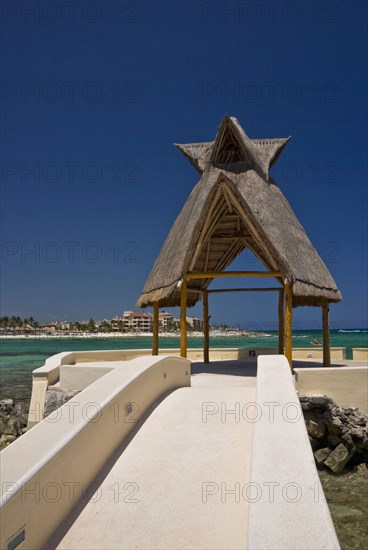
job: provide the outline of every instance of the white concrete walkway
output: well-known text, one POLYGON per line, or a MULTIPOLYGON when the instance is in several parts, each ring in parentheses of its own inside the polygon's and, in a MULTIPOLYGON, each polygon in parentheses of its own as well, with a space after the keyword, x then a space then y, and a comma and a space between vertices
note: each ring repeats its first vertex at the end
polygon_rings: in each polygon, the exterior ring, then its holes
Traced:
POLYGON ((255 366, 245 368, 238 362, 227 362, 226 370, 229 374, 215 374, 224 370, 221 363, 203 369, 200 364, 193 364, 192 387, 176 390, 157 406, 126 447, 116 455, 98 480, 99 489, 93 498, 80 503, 79 508, 64 524, 48 548, 71 549, 199 549, 245 549, 247 545, 247 503, 242 497, 238 503, 235 494, 226 494, 226 490, 234 489, 236 482, 242 487, 249 482, 250 452, 253 424, 241 414, 244 405, 255 401, 255 366), (230 409, 240 411, 240 417, 230 413, 230 409))

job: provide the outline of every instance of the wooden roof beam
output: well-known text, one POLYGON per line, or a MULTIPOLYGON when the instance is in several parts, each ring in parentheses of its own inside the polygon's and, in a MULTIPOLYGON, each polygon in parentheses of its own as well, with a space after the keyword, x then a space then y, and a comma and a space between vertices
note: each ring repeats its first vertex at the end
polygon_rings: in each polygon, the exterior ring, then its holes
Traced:
POLYGON ((208 293, 218 293, 239 292, 277 292, 283 289, 283 287, 279 287, 257 288, 242 288, 222 289, 218 289, 208 290, 208 293))
POLYGON ((273 277, 273 278, 281 276, 280 272, 276 271, 230 271, 226 272, 219 272, 197 273, 187 273, 184 277, 186 280, 199 279, 222 278, 239 277, 273 277))

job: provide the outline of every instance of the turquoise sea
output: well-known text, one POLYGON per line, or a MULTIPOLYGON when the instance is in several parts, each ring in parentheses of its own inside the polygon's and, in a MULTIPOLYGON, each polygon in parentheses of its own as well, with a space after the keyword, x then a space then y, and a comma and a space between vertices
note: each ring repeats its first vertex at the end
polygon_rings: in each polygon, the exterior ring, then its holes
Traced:
MULTIPOLYGON (((31 374, 34 369, 42 366, 47 358, 59 352, 75 350, 133 349, 135 348, 150 349, 151 345, 151 337, 138 336, 138 337, 94 338, 47 338, 27 337, 23 339, 0 339, 0 399, 10 397, 24 401, 29 401, 31 390, 31 374)), ((214 348, 233 347, 271 348, 277 346, 277 334, 269 332, 267 336, 210 337, 210 346, 214 348)), ((331 346, 344 346, 347 350, 347 359, 352 358, 352 347, 368 347, 368 329, 346 329, 347 332, 331 331, 331 346)), ((321 332, 316 330, 308 331, 295 331, 293 338, 293 347, 313 347, 312 343, 314 339, 321 341, 321 332)), ((160 348, 179 348, 179 337, 166 337, 160 339, 160 348)), ((188 337, 188 347, 195 348, 201 348, 203 344, 202 338, 188 337)))

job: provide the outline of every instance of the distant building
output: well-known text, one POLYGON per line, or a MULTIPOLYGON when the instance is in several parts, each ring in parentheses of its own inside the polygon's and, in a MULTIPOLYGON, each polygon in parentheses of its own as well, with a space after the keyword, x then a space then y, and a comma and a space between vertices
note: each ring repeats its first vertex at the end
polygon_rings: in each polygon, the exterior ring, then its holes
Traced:
POLYGON ((131 311, 124 311, 123 318, 128 325, 130 330, 134 332, 152 332, 153 326, 153 315, 149 313, 138 313, 131 311))
POLYGON ((128 330, 125 325, 125 321, 122 317, 117 316, 115 317, 109 321, 111 325, 112 329, 112 331, 120 331, 118 332, 126 331, 128 330))
POLYGON ((186 320, 186 321, 194 330, 203 331, 203 325, 204 327, 203 320, 195 317, 188 317, 187 315, 186 320))
POLYGON ((124 311, 122 317, 116 317, 111 320, 111 323, 113 331, 134 332, 152 332, 153 324, 153 315, 149 313, 138 313, 131 311, 124 311))
POLYGON ((169 327, 173 325, 174 321, 174 318, 172 314, 168 312, 164 311, 163 311, 159 313, 159 325, 160 329, 164 330, 164 331, 168 329, 169 327))
MULTIPOLYGON (((153 315, 150 313, 136 313, 138 312, 128 311, 124 311, 122 316, 117 316, 110 320, 113 331, 122 332, 153 332, 153 315)), ((180 319, 175 319, 171 313, 163 310, 159 314, 159 329, 164 332, 174 328, 178 328, 180 323, 180 319)), ((203 330, 203 320, 195 317, 187 317, 186 319, 188 324, 195 330, 199 331, 203 330)))
POLYGON ((53 332, 66 330, 70 330, 71 323, 70 322, 58 321, 53 321, 51 322, 38 325, 40 329, 46 330, 49 332, 53 332))

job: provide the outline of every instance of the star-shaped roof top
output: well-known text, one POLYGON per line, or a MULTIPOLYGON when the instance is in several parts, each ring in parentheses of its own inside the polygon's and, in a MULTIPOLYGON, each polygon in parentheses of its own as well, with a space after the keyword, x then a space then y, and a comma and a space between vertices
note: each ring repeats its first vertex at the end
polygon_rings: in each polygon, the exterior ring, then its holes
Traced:
POLYGON ((244 164, 246 169, 254 169, 261 177, 267 181, 269 180, 269 169, 274 164, 290 138, 260 139, 250 139, 246 134, 236 118, 226 115, 220 125, 215 140, 211 142, 204 142, 185 144, 175 144, 198 171, 202 174, 209 165, 219 165, 244 164))

